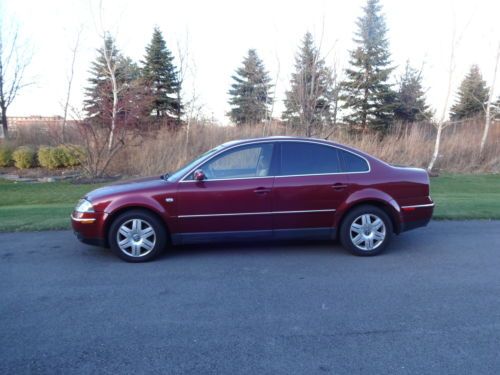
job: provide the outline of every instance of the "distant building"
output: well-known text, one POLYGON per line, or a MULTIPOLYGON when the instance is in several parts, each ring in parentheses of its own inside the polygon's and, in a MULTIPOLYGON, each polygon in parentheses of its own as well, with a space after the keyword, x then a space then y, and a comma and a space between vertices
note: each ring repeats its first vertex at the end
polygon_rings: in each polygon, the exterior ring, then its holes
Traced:
POLYGON ((13 117, 8 117, 9 128, 16 130, 21 128, 30 127, 35 127, 40 128, 47 129, 53 126, 61 126, 64 121, 63 117, 59 116, 17 116, 13 117))

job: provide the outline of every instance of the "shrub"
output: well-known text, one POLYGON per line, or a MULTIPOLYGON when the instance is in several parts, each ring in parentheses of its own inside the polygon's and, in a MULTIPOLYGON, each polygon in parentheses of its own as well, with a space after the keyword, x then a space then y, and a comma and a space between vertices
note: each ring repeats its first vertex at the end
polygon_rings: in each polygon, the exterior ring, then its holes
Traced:
POLYGON ((40 147, 37 154, 38 160, 39 163, 41 167, 52 169, 52 165, 51 154, 53 148, 48 146, 40 146, 40 147))
POLYGON ((34 167, 35 163, 35 151, 31 147, 27 146, 18 147, 13 153, 12 156, 15 166, 20 169, 25 169, 34 167))
POLYGON ((72 145, 63 145, 58 147, 64 150, 65 156, 65 166, 68 167, 72 167, 77 166, 81 164, 81 161, 84 157, 85 153, 84 149, 80 146, 72 145))
POLYGON ((51 149, 50 155, 51 163, 51 167, 54 168, 59 168, 67 166, 67 155, 66 150, 63 146, 59 146, 51 149))
POLYGON ((6 145, 0 145, 0 167, 6 167, 11 166, 13 162, 12 155, 12 149, 10 146, 6 145))
POLYGON ((68 145, 62 145, 55 147, 41 146, 38 152, 38 158, 39 162, 42 167, 50 169, 54 169, 64 167, 72 167, 80 165, 80 162, 84 155, 84 150, 80 146, 68 145))

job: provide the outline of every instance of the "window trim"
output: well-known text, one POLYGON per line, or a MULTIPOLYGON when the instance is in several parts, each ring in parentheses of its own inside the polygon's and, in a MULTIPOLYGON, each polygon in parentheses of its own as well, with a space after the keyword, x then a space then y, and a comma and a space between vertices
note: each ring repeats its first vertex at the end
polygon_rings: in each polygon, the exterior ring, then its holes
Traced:
MULTIPOLYGON (((340 146, 329 144, 314 140, 292 139, 271 139, 269 140, 259 140, 241 144, 236 144, 222 149, 208 159, 200 163, 193 168, 180 179, 177 181, 180 183, 197 183, 197 180, 186 180, 187 175, 188 176, 203 165, 224 152, 236 148, 254 144, 269 143, 273 143, 273 154, 272 161, 274 160, 276 151, 279 147, 281 153, 281 148, 279 143, 284 142, 296 142, 317 144, 342 150, 348 152, 365 160, 368 166, 368 171, 352 172, 338 172, 315 174, 289 175, 277 175, 276 170, 272 171, 275 173, 267 176, 246 177, 225 179, 211 179, 205 181, 224 181, 245 180, 252 179, 275 178, 297 177, 330 175, 349 174, 363 174, 371 172, 371 165, 368 159, 363 156, 340 146)), ((281 154, 279 166, 281 167, 281 154)), ((343 157, 338 156, 344 161, 343 157)))

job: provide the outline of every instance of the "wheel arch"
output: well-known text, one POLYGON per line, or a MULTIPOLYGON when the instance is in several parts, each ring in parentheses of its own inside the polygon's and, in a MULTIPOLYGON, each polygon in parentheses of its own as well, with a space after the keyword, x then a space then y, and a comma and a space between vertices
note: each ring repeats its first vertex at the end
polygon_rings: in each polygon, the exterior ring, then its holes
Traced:
POLYGON ((339 231, 341 227, 345 218, 349 212, 358 207, 365 205, 369 205, 377 207, 383 210, 389 217, 391 221, 393 228, 393 232, 398 235, 401 231, 401 221, 399 211, 399 207, 394 200, 386 201, 381 199, 371 198, 366 198, 354 202, 345 207, 341 210, 336 222, 336 226, 339 231))
POLYGON ((117 217, 126 212, 134 210, 138 210, 145 211, 154 216, 164 225, 166 232, 167 237, 167 241, 170 241, 171 237, 170 229, 168 224, 162 215, 154 209, 145 205, 135 204, 118 208, 112 212, 108 213, 103 230, 104 230, 103 237, 105 242, 105 246, 109 248, 108 238, 109 234, 109 230, 112 224, 117 217))

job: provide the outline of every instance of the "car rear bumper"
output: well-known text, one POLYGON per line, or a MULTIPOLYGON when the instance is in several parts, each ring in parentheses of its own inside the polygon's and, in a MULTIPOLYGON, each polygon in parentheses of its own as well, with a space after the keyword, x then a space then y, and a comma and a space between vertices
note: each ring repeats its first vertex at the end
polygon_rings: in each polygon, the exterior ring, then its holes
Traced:
POLYGON ((401 206, 402 219, 401 228, 401 232, 406 231, 425 226, 429 223, 432 217, 435 205, 429 197, 429 202, 421 204, 417 204, 407 205, 401 206))

